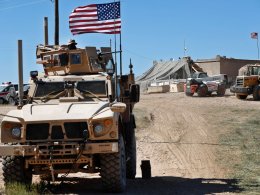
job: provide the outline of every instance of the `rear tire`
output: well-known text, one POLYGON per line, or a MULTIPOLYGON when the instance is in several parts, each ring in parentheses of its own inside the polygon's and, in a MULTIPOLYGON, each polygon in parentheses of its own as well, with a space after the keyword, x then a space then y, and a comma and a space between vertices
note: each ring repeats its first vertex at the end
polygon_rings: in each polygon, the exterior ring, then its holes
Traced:
POLYGON ((217 95, 220 96, 224 96, 225 94, 226 89, 224 84, 219 84, 221 85, 218 85, 217 95))
POLYGON ((248 95, 242 95, 236 94, 236 97, 239 99, 246 99, 248 95))
POLYGON ((253 90, 253 100, 256 101, 260 100, 260 86, 255 86, 253 90))
POLYGON ((208 94, 208 90, 206 85, 203 85, 199 86, 197 93, 198 93, 198 96, 203 97, 204 97, 208 94))
POLYGON ((135 120, 134 115, 131 115, 130 123, 126 128, 126 165, 126 177, 129 179, 134 179, 136 174, 136 145, 135 128, 135 120))
POLYGON ((4 181, 5 185, 7 185, 10 183, 16 183, 31 184, 32 180, 32 173, 30 170, 26 170, 25 167, 25 161, 24 157, 18 156, 4 156, 3 159, 2 163, 3 167, 2 166, 4 181))
POLYGON ((13 97, 9 97, 8 99, 8 103, 13 106, 17 105, 16 104, 16 103, 13 97))
POLYGON ((101 169, 100 173, 103 187, 106 191, 111 192, 122 192, 125 190, 126 186, 126 169, 125 150, 124 141, 122 135, 120 134, 119 136, 118 153, 104 154, 100 155, 100 163, 101 169))
POLYGON ((5 102, 3 98, 0 98, 0 104, 4 104, 5 102))
POLYGON ((194 94, 195 93, 185 92, 186 96, 193 96, 194 94))

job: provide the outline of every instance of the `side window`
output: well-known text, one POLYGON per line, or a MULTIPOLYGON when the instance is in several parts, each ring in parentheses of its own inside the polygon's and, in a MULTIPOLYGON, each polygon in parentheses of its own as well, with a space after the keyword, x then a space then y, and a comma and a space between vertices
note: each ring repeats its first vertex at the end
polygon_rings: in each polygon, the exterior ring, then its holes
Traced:
POLYGON ((95 70, 98 70, 102 69, 101 65, 97 62, 97 59, 91 58, 90 57, 90 62, 93 69, 93 70, 97 71, 95 70))
POLYGON ((2 91, 5 92, 9 92, 10 88, 10 86, 8 86, 2 91))
POLYGON ((199 76, 199 78, 206 78, 207 76, 207 74, 205 73, 201 73, 199 76))
POLYGON ((67 53, 63 53, 61 54, 54 54, 53 56, 54 62, 54 66, 64 66, 68 65, 68 55, 67 53))
POLYGON ((47 56, 43 56, 43 60, 48 60, 46 61, 51 60, 51 56, 49 55, 45 55, 47 56))
POLYGON ((72 53, 74 54, 70 54, 70 63, 73 64, 81 64, 81 54, 77 53, 72 53))
POLYGON ((14 84, 15 91, 18 91, 18 85, 16 84, 14 84))
POLYGON ((59 57, 60 64, 61 66, 65 66, 68 65, 68 54, 66 53, 62 53, 64 54, 60 54, 59 57))
POLYGON ((59 55, 58 54, 54 54, 53 57, 54 66, 58 66, 59 64, 59 55))

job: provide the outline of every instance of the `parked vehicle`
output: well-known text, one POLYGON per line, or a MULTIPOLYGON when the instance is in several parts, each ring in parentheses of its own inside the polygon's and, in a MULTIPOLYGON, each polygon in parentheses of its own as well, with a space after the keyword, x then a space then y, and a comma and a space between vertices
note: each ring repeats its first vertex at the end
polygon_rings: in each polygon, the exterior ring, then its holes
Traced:
POLYGON ((245 99, 250 95, 252 94, 253 96, 253 100, 260 100, 260 64, 250 64, 243 66, 239 71, 239 76, 237 76, 236 81, 236 82, 232 87, 231 85, 230 91, 236 94, 236 97, 239 99, 245 99))
POLYGON ((130 73, 125 75, 117 75, 115 71, 115 65, 110 47, 104 47, 99 50, 94 47, 79 48, 72 50, 67 50, 51 47, 39 46, 37 49, 38 63, 42 63, 45 75, 38 75, 38 71, 31 71, 31 81, 26 105, 22 106, 17 110, 10 111, 3 119, 1 125, 1 137, 0 154, 3 158, 3 175, 5 183, 16 182, 22 182, 31 183, 33 174, 38 175, 45 180, 55 180, 60 173, 65 177, 69 173, 83 172, 88 173, 95 173, 100 172, 102 183, 105 190, 115 192, 123 192, 126 186, 126 178, 135 178, 136 172, 136 151, 134 106, 140 99, 139 85, 135 84, 134 74, 130 63, 130 73))
POLYGON ((196 94, 197 92, 198 96, 203 97, 210 95, 214 92, 219 96, 224 96, 226 89, 227 79, 227 75, 225 74, 221 74, 212 76, 208 76, 206 72, 195 72, 191 77, 186 80, 186 84, 184 86, 184 90, 186 95, 189 96, 193 96, 195 92, 196 94))
POLYGON ((1 86, 0 84, 0 104, 3 104, 8 103, 12 105, 15 105, 17 101, 17 96, 18 84, 13 84, 10 82, 5 82, 4 84, 3 82, 1 86))

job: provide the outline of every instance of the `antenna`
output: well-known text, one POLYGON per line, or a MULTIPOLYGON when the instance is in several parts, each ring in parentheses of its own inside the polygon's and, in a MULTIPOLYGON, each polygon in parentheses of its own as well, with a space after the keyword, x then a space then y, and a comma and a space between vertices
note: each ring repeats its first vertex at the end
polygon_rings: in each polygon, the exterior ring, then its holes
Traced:
POLYGON ((184 51, 184 57, 186 57, 186 52, 187 50, 185 40, 184 38, 184 49, 183 47, 184 51))
POLYGON ((59 1, 57 0, 55 0, 55 6, 54 4, 55 10, 55 30, 54 41, 55 45, 59 45, 59 1))

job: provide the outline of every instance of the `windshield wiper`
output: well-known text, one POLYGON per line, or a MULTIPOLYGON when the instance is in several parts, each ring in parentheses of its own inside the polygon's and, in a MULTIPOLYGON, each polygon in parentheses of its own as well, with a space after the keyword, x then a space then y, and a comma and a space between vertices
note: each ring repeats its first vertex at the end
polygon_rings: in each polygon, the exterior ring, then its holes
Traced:
POLYGON ((50 100, 51 99, 56 99, 60 97, 65 95, 66 91, 64 90, 57 90, 59 91, 54 91, 46 95, 39 99, 41 100, 41 101, 45 103, 46 102, 50 100), (55 93, 59 93, 53 96, 50 96, 53 94, 55 93))
MULTIPOLYGON (((93 96, 99 100, 105 102, 104 100, 103 100, 95 94, 90 91, 86 90, 82 90, 82 89, 79 91, 87 93, 93 96)), ((84 94, 83 94, 84 96, 86 95, 84 94)))

